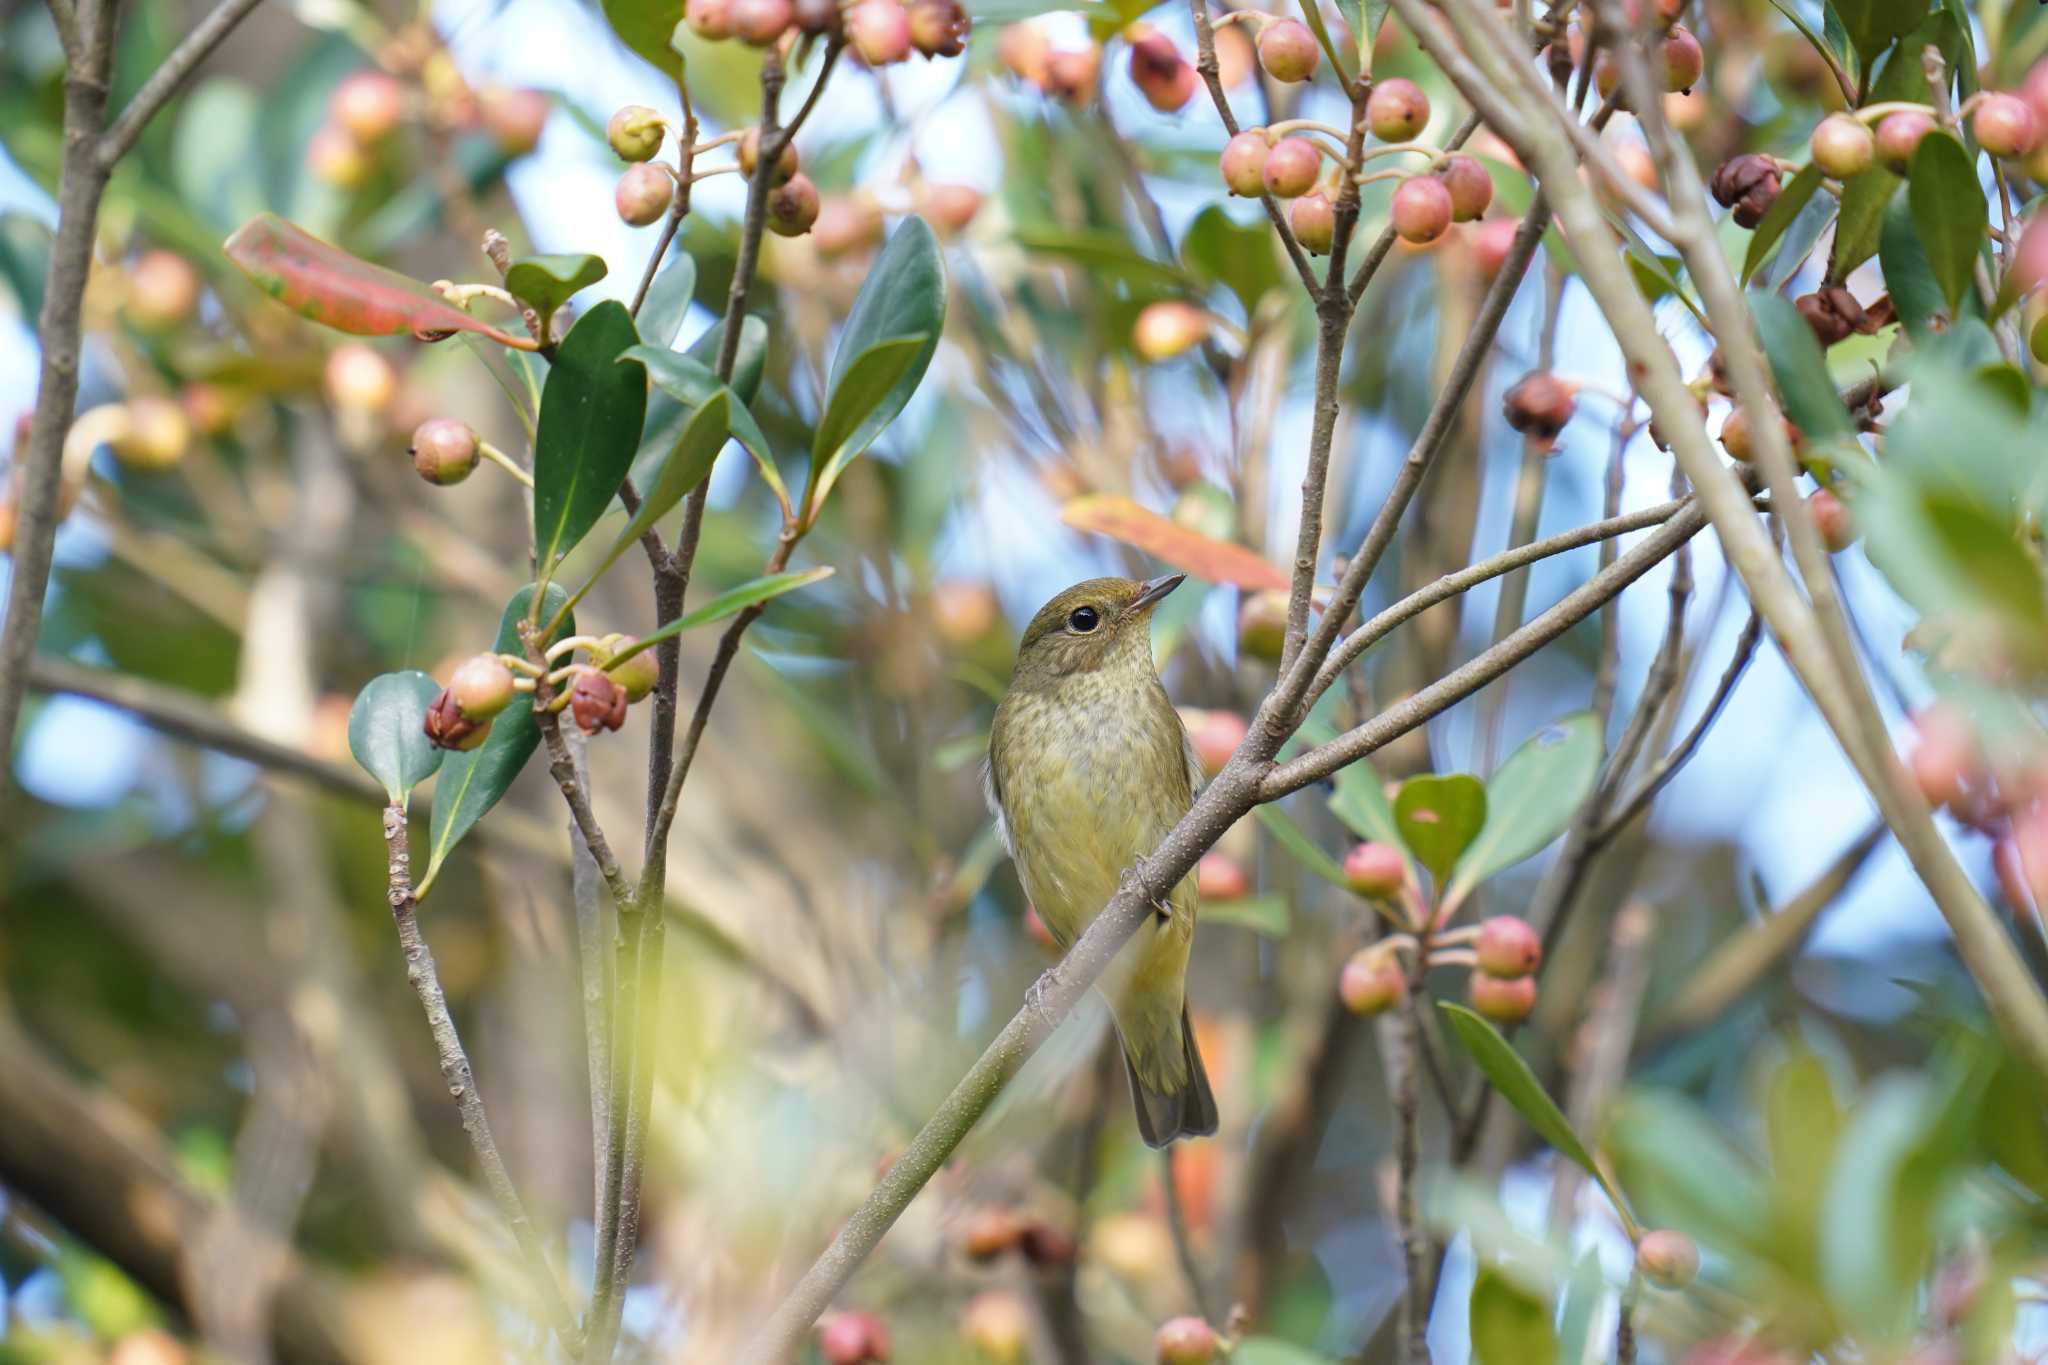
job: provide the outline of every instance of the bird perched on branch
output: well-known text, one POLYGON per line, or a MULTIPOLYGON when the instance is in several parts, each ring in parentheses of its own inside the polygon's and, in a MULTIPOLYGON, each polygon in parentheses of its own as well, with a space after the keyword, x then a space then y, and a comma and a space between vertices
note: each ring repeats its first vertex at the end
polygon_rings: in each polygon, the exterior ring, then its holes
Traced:
MULTIPOLYGON (((1154 607, 1184 579, 1175 575, 1144 581, 1105 577, 1075 584, 1042 607, 1024 633, 1010 685, 995 715, 986 774, 987 797, 1028 898, 1063 951, 1073 943, 1113 896, 1126 869, 1154 849, 1189 808, 1201 773, 1184 728, 1156 672, 1150 630, 1154 607)), ((1126 1061, 1141 1135, 1152 1147, 1217 1131, 1218 1112, 1188 1020, 1184 987, 1197 909, 1196 880, 1190 872, 1118 955, 1098 985, 1109 1002, 1126 1061)))

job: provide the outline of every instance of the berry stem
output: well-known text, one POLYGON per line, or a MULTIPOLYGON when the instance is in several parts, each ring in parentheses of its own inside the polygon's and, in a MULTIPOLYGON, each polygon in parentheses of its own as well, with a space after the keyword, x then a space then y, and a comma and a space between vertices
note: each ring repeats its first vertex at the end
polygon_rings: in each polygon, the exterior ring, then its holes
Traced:
POLYGON ((1850 111, 1856 119, 1867 124, 1893 113, 1915 112, 1934 117, 1937 111, 1929 104, 1910 101, 1884 101, 1850 111))
POLYGON ((1430 143, 1419 141, 1405 141, 1380 145, 1364 151, 1359 158, 1361 162, 1384 156, 1412 152, 1430 156, 1433 163, 1442 159, 1446 154, 1446 150, 1430 143))
POLYGON ((504 452, 487 442, 479 440, 478 444, 479 452, 483 457, 498 465, 528 489, 532 489, 534 485, 533 477, 520 465, 504 452))
POLYGON ((1304 131, 1323 133, 1335 139, 1341 144, 1348 136, 1345 131, 1327 123, 1308 119, 1288 119, 1269 125, 1266 129, 1269 143, 1274 140, 1291 132, 1304 131))

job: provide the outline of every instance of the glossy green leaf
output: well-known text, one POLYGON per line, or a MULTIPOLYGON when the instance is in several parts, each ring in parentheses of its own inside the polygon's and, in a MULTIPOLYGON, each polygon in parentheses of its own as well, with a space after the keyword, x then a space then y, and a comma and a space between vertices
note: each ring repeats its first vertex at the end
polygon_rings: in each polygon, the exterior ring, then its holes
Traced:
POLYGON ((1485 823, 1456 866, 1446 895, 1461 900, 1472 888, 1541 850, 1565 830, 1594 786, 1604 753, 1604 739, 1597 716, 1589 711, 1576 713, 1542 729, 1512 753, 1486 783, 1485 823))
POLYGON ((1444 888, 1453 866, 1479 833, 1486 819, 1487 789, 1470 774, 1422 775, 1404 782, 1394 798, 1393 811, 1401 842, 1431 876, 1439 890, 1444 888))
POLYGON ((1879 250, 1885 284, 1903 327, 1917 340, 1923 340, 1948 322, 1951 312, 1942 286, 1933 271, 1907 198, 1895 198, 1884 215, 1879 250))
POLYGON ((1811 1275, 1816 1267, 1816 1233, 1827 1180, 1844 1120, 1828 1065, 1810 1049, 1796 1045, 1766 1073, 1760 1100, 1772 1178, 1771 1208, 1774 1221, 1777 1259, 1802 1274, 1811 1275))
POLYGON ((324 242, 272 213, 263 213, 247 222, 223 243, 223 251, 261 290, 309 319, 339 331, 359 336, 433 336, 463 331, 476 332, 506 345, 531 346, 530 339, 512 334, 468 314, 420 282, 358 258, 324 242))
POLYGON ((638 332, 645 345, 667 349, 672 346, 693 302, 697 273, 694 258, 677 248, 673 260, 654 279, 635 319, 638 332))
POLYGON ((1278 1338, 1263 1336, 1251 1336, 1240 1341, 1229 1357, 1231 1365, 1334 1365, 1330 1358, 1278 1338))
POLYGON ((1308 870, 1329 883, 1341 887, 1347 887, 1341 864, 1322 849, 1277 804, 1265 803, 1254 807, 1254 813, 1279 844, 1308 870))
MULTIPOLYGON (((741 319, 740 339, 729 384, 744 405, 751 405, 757 395, 764 371, 768 344, 768 329, 765 320, 752 314, 741 319)), ((684 351, 685 355, 715 373, 724 327, 723 319, 715 323, 684 351)))
POLYGON ((1853 425, 1828 373, 1825 358, 1811 329, 1791 302, 1776 294, 1752 293, 1750 299, 1761 339, 1783 399, 1786 413, 1810 440, 1853 436, 1853 425))
MULTIPOLYGON (((1824 61, 1831 59, 1838 61, 1853 72, 1856 59, 1847 42, 1846 34, 1841 34, 1838 22, 1827 23, 1828 35, 1816 32, 1795 6, 1785 0, 1772 0, 1772 4, 1793 26, 1824 61), (1837 41, 1830 42, 1830 37, 1837 37, 1837 41)), ((1826 17, 1829 21, 1833 21, 1837 18, 1830 7, 1826 17)))
POLYGON ((728 439, 731 415, 737 410, 730 391, 720 387, 709 400, 693 410, 676 442, 647 488, 641 490, 641 504, 608 550, 590 572, 584 585, 571 595, 570 604, 577 603, 617 560, 709 475, 714 460, 728 439))
POLYGON ((1221 205, 1212 204, 1197 215, 1181 242, 1181 254, 1188 271, 1205 282, 1230 288, 1249 317, 1266 294, 1287 287, 1288 276, 1283 259, 1278 255, 1278 239, 1265 219, 1239 224, 1221 205))
POLYGON ((1588 1149, 1522 1057, 1492 1024, 1466 1007, 1447 1001, 1437 1003, 1458 1039, 1502 1098, 1517 1110, 1541 1138, 1604 1185, 1606 1180, 1588 1149))
POLYGON ((260 149, 260 128, 266 117, 262 94, 243 82, 223 77, 200 82, 178 105, 171 147, 171 178, 181 199, 194 212, 204 216, 216 231, 231 229, 234 225, 264 211, 266 200, 260 149))
POLYGON ((1315 36, 1325 55, 1340 78, 1342 84, 1348 87, 1357 75, 1355 58, 1338 47, 1334 42, 1322 13, 1319 0, 1298 0, 1298 7, 1305 22, 1315 36))
POLYGON ((1938 131, 1924 136, 1913 156, 1906 194, 1925 256, 1953 317, 1969 287, 1988 226, 1988 210, 1971 157, 1955 137, 1938 131))
MULTIPOLYGON (((786 510, 789 506, 788 495, 771 446, 744 402, 730 387, 719 384, 712 370, 690 355, 642 345, 628 351, 625 358, 639 360, 662 395, 676 405, 679 415, 675 421, 664 418, 664 430, 673 432, 668 449, 673 449, 698 407, 721 393, 727 398, 727 418, 731 435, 749 452, 763 478, 786 510)), ((655 469, 636 456, 636 475, 645 471, 651 481, 655 469)), ((647 441, 643 435, 643 456, 647 441)))
POLYGON ((505 286, 508 292, 532 308, 545 322, 573 295, 606 277, 608 269, 602 257, 586 254, 535 255, 513 262, 505 277, 505 286))
POLYGON ((1248 929, 1265 937, 1277 939, 1287 937, 1291 922, 1290 902, 1283 895, 1267 894, 1230 901, 1209 901, 1200 907, 1199 916, 1203 925, 1230 925, 1248 929))
POLYGON ((1839 215, 1839 202, 1833 190, 1823 187, 1807 204, 1785 231, 1776 251, 1758 277, 1759 285, 1775 292, 1782 289, 1809 261, 1821 238, 1834 229, 1839 215))
POLYGON ((671 37, 683 16, 683 0, 603 0, 602 9, 607 22, 627 48, 647 61, 671 80, 679 80, 683 68, 681 58, 671 45, 671 37))
POLYGON ((1328 803, 1332 813, 1362 840, 1381 843, 1396 848, 1406 856, 1393 806, 1378 772, 1367 759, 1341 768, 1334 777, 1335 792, 1328 803))
POLYGON ((1468 1304, 1469 1331, 1474 1365, 1555 1365, 1559 1358, 1559 1344, 1549 1305, 1492 1266, 1482 1265, 1477 1271, 1468 1304))
POLYGON ((631 657, 667 639, 687 631, 728 618, 746 609, 832 576, 834 570, 827 565, 816 568, 757 578, 723 593, 639 640, 612 656, 615 663, 631 657))
POLYGON ((561 344, 544 387, 536 439, 533 494, 535 541, 540 572, 545 580, 561 556, 575 547, 603 515, 626 477, 639 444, 648 397, 644 366, 620 358, 639 341, 624 305, 608 299, 580 317, 561 344))
POLYGON ((927 338, 920 334, 880 341, 867 349, 839 375, 814 436, 809 479, 804 499, 805 521, 813 520, 842 472, 882 430, 869 421, 926 350, 927 338))
POLYGON ((1872 69, 1880 55, 1900 37, 1911 32, 1922 23, 1929 8, 1928 0, 1828 0, 1864 69, 1872 69))
POLYGON ((1613 1163, 1617 1177, 1653 1224, 1674 1226, 1726 1252, 1753 1250, 1771 1239, 1769 1191, 1755 1163, 1731 1142, 1718 1119, 1684 1096, 1658 1090, 1636 1090, 1625 1093, 1610 1109, 1602 1135, 1602 1147, 1613 1163))
POLYGON ((371 680, 359 693, 349 714, 348 735, 350 750, 360 766, 383 785, 392 803, 403 806, 412 788, 434 774, 441 765, 444 751, 432 745, 422 729, 428 710, 441 690, 439 683, 422 671, 404 671, 383 674, 371 680))
POLYGON ((1844 183, 1833 245, 1830 251, 1827 279, 1839 282, 1878 251, 1884 214, 1900 183, 1900 179, 1882 166, 1875 165, 1844 183))
POLYGON ((1194 289, 1196 281, 1176 263, 1157 260, 1138 251, 1124 234, 1113 232, 1076 232, 1058 228, 1020 227, 1012 235, 1017 246, 1029 254, 1053 256, 1086 268, 1091 276, 1138 287, 1184 292, 1194 289))
MULTIPOLYGON (((447 753, 434 792, 425 872, 416 888, 422 899, 433 884, 451 852, 508 790, 540 743, 540 729, 530 706, 515 703, 495 718, 485 742, 473 751, 447 753)), ((496 652, 525 655, 519 628, 532 609, 536 585, 527 585, 515 593, 505 608, 494 647, 496 652)), ((558 584, 549 583, 542 593, 538 617, 550 620, 567 602, 567 592, 558 584)), ((573 616, 567 616, 551 640, 575 632, 573 616)))
POLYGON ((1821 189, 1824 176, 1818 166, 1809 164, 1783 186, 1779 195, 1753 231, 1745 256, 1740 281, 1746 286, 1767 261, 1787 230, 1821 189))
POLYGON ((827 398, 812 450, 810 478, 802 504, 807 517, 814 515, 845 465, 865 451, 906 406, 936 351, 946 312, 946 277, 937 238, 921 217, 907 217, 890 236, 863 283, 838 342, 827 379, 827 398))

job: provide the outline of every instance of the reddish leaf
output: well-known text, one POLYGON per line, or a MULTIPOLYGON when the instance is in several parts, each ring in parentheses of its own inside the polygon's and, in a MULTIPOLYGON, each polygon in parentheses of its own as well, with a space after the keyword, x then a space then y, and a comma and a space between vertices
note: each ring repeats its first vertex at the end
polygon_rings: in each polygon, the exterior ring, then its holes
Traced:
POLYGON ((225 254, 264 291, 307 318, 343 332, 363 336, 413 335, 424 339, 459 331, 474 331, 509 346, 532 350, 533 341, 501 330, 464 312, 419 281, 360 259, 322 241, 274 214, 264 213, 250 220, 224 243, 225 254))
POLYGON ((1288 575, 1244 546, 1217 541, 1180 525, 1119 495, 1088 495, 1066 503, 1061 518, 1074 528, 1105 535, 1147 552, 1172 567, 1214 583, 1228 583, 1250 591, 1289 588, 1288 575))

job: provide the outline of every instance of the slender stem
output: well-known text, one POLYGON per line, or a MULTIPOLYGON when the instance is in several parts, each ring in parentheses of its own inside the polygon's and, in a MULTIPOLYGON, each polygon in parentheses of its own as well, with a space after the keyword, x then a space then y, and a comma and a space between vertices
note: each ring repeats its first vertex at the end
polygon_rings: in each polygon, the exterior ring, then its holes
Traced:
POLYGON ((388 897, 406 965, 406 975, 426 1014, 442 1074, 459 1109, 463 1126, 492 1194, 516 1241, 540 1310, 566 1348, 573 1354, 580 1350, 580 1337, 536 1228, 526 1212, 495 1143, 470 1062, 462 1044, 439 981, 435 961, 419 930, 410 867, 409 831, 404 807, 394 804, 386 807, 383 824, 388 860, 388 897))
POLYGON ((1658 762, 1629 795, 1615 803, 1616 809, 1593 835, 1595 847, 1604 845, 1636 818, 1692 757, 1708 730, 1715 723, 1754 656, 1762 634, 1761 616, 1752 611, 1738 638, 1736 649, 1700 717, 1677 745, 1658 762))
POLYGON ((498 465, 528 489, 534 488, 534 481, 530 473, 504 452, 487 442, 479 441, 479 452, 483 457, 498 465))
MULTIPOLYGON (((224 0, 185 36, 131 98, 111 127, 99 138, 96 153, 100 166, 108 172, 133 146, 148 123, 178 91, 198 67, 261 0, 224 0)), ((112 6, 103 24, 111 25, 112 6)))
POLYGON ((1174 1170, 1174 1149, 1170 1146, 1159 1151, 1159 1167, 1169 1231, 1180 1267, 1199 1315, 1212 1325, 1218 1322, 1192 1243, 1185 1212, 1174 1170))
POLYGON ((1419 953, 1409 972, 1409 986, 1402 1009, 1392 1097, 1396 1118, 1396 1219, 1404 1268, 1404 1279, 1397 1336, 1397 1359, 1404 1365, 1426 1365, 1429 1359, 1426 1342, 1431 1297, 1428 1238, 1422 1227, 1418 1204, 1420 1152, 1420 1101, 1418 1079, 1423 1051, 1421 1011, 1424 1007, 1427 953, 1419 953))
MULTIPOLYGON (((609 1096, 612 1042, 609 1004, 613 992, 610 947, 613 941, 612 922, 604 908, 602 883, 593 854, 573 814, 570 821, 572 886, 582 991, 585 1041, 590 1091, 594 1181, 593 1208, 601 1205, 608 1178, 609 1096)), ((571 759, 579 786, 588 787, 587 743, 579 737, 571 740, 571 759)))
MULTIPOLYGON (((1221 82, 1220 65, 1215 50, 1213 29, 1209 18, 1207 0, 1190 0, 1197 47, 1197 70, 1205 84, 1227 134, 1233 137, 1240 132, 1239 123, 1230 107, 1221 82)), ((1261 194, 1260 200, 1304 288, 1314 295, 1318 287, 1312 268, 1277 201, 1270 194, 1261 194)))

